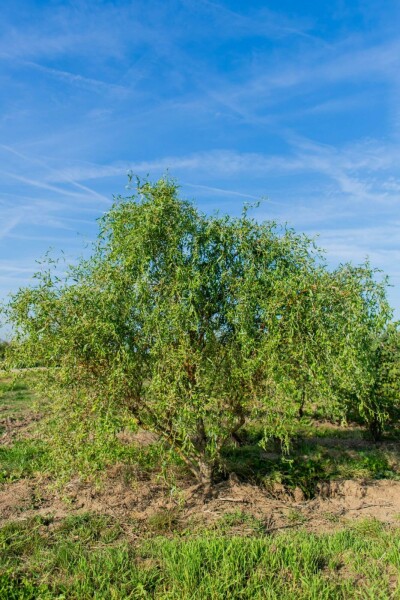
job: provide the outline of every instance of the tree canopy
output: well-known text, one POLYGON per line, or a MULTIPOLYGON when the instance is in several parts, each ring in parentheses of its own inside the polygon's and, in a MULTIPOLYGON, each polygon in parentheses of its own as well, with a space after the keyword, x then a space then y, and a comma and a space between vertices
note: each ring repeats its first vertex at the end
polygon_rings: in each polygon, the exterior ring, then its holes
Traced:
POLYGON ((138 182, 135 196, 118 199, 101 221, 99 235, 91 256, 69 267, 64 278, 50 265, 36 275, 36 285, 22 289, 14 296, 5 313, 14 330, 14 364, 46 364, 49 368, 40 372, 48 390, 54 388, 63 401, 62 415, 89 422, 97 411, 131 414, 140 427, 154 431, 176 450, 199 481, 208 485, 221 462, 221 451, 248 419, 257 419, 263 424, 265 435, 288 439, 292 422, 305 402, 318 400, 333 411, 346 412, 344 398, 356 397, 358 402, 377 412, 376 404, 368 406, 370 340, 384 330, 390 316, 384 285, 376 282, 369 264, 356 267, 344 264, 332 272, 327 269, 323 257, 311 239, 273 222, 260 222, 249 216, 247 208, 239 218, 201 214, 192 203, 179 198, 177 184, 166 177, 155 183, 138 182))

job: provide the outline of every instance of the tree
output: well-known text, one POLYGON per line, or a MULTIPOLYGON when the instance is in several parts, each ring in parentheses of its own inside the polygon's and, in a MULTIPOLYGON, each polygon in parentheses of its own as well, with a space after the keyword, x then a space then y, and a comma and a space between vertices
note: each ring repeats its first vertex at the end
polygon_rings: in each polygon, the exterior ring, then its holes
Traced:
POLYGON ((348 314, 349 302, 361 304, 360 290, 348 273, 346 286, 343 273, 330 275, 311 239, 270 222, 260 223, 249 217, 246 208, 240 218, 205 216, 190 203, 179 199, 176 183, 164 178, 154 184, 138 181, 136 195, 126 199, 119 198, 100 222, 100 234, 91 257, 69 267, 66 278, 61 280, 50 266, 37 274, 37 286, 21 289, 13 298, 6 312, 15 332, 14 344, 20 361, 49 365, 38 374, 45 379, 46 392, 53 388, 63 400, 62 415, 78 422, 89 421, 98 410, 114 415, 123 410, 132 415, 140 426, 157 432, 178 453, 198 480, 207 490, 221 459, 221 451, 250 417, 262 420, 266 435, 286 439, 298 410, 298 396, 309 382, 318 382, 328 404, 336 400, 331 381, 349 379, 353 355, 346 355, 350 332, 348 314))
POLYGON ((398 323, 391 323, 371 344, 371 364, 372 378, 369 393, 369 402, 362 415, 369 427, 371 434, 376 441, 381 439, 386 422, 398 420, 400 405, 400 332, 398 323))
POLYGON ((396 368, 395 337, 396 325, 391 322, 393 312, 386 298, 387 278, 377 283, 376 271, 367 264, 357 267, 347 264, 338 269, 340 287, 347 290, 346 312, 343 332, 346 332, 341 358, 348 364, 347 374, 344 378, 342 374, 332 380, 332 386, 336 393, 339 413, 360 418, 369 428, 374 438, 379 439, 383 432, 384 425, 395 412, 395 406, 398 401, 395 391, 398 386, 395 376, 396 368), (386 380, 386 387, 382 384, 386 380), (387 377, 390 370, 391 376, 387 377))
POLYGON ((348 263, 340 265, 335 271, 329 271, 323 263, 313 269, 309 282, 303 289, 295 289, 290 302, 290 309, 280 323, 277 363, 285 373, 285 382, 292 380, 292 387, 301 417, 306 406, 310 409, 318 407, 318 411, 329 418, 335 417, 343 421, 350 412, 355 412, 369 425, 371 421, 384 421, 387 405, 373 390, 376 374, 376 340, 385 337, 392 313, 386 297, 387 282, 385 278, 380 282, 376 279, 377 271, 367 263, 356 267, 348 263))
POLYGON ((6 351, 8 346, 8 344, 6 341, 2 340, 0 340, 0 362, 4 361, 6 355, 6 351))

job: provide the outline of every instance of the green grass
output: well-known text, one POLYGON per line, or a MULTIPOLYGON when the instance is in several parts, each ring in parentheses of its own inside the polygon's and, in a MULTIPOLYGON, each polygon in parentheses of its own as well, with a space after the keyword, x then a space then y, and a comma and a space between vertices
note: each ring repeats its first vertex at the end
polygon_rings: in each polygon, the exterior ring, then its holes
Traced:
MULTIPOLYGON (((149 517, 145 524, 98 514, 79 514, 57 521, 51 516, 10 522, 0 529, 0 600, 62 599, 81 600, 158 599, 181 600, 257 600, 400 599, 400 527, 389 528, 376 520, 357 521, 339 533, 315 535, 302 530, 302 514, 293 509, 288 514, 288 522, 298 529, 272 534, 267 523, 241 510, 224 514, 206 529, 194 521, 181 523, 178 506, 173 509, 163 509, 149 517)), ((259 447, 260 432, 251 427, 244 435, 244 446, 229 449, 225 455, 227 471, 235 471, 241 479, 269 486, 279 482, 290 488, 300 486, 308 497, 313 496, 319 481, 338 478, 399 478, 400 453, 393 444, 377 446, 367 441, 361 429, 323 427, 302 420, 289 455, 282 455, 272 444, 266 452, 259 447)), ((105 461, 117 462, 121 468, 121 478, 128 485, 137 478, 166 476, 171 484, 185 471, 174 455, 163 453, 157 445, 142 447, 117 443, 105 458, 95 456, 95 447, 88 449, 92 467, 102 474, 105 461)), ((51 455, 47 442, 34 435, 0 448, 0 484, 51 471, 51 455)), ((33 409, 33 395, 26 380, 15 383, 0 380, 0 417, 23 419, 33 409)))
POLYGON ((224 454, 226 472, 234 472, 243 480, 263 485, 272 489, 275 483, 280 483, 291 489, 300 487, 307 498, 313 497, 320 481, 340 479, 400 479, 400 448, 390 440, 382 445, 378 445, 365 438, 365 432, 357 428, 350 429, 321 427, 317 424, 299 422, 297 434, 293 440, 288 454, 281 453, 279 448, 273 442, 268 444, 266 452, 258 445, 262 434, 254 427, 243 435, 244 444, 236 448, 232 447, 226 450, 224 454))
POLYGON ((256 446, 247 446, 231 450, 225 454, 227 471, 233 471, 244 481, 249 480, 255 483, 264 485, 268 488, 272 488, 275 483, 281 483, 289 488, 301 487, 306 497, 313 497, 319 482, 328 480, 357 478, 376 479, 400 479, 400 458, 397 452, 376 448, 353 450, 349 451, 344 448, 334 451, 317 444, 304 442, 301 449, 294 447, 289 455, 281 455, 274 458, 265 458, 262 450, 256 446))
POLYGON ((81 515, 56 523, 49 519, 38 519, 10 524, 0 529, 0 598, 66 598, 75 599, 164 598, 180 600, 227 599, 335 599, 366 598, 382 600, 400 598, 399 576, 400 568, 400 529, 390 529, 376 521, 364 521, 345 531, 331 535, 314 535, 303 531, 267 536, 261 534, 250 537, 226 537, 210 532, 189 538, 156 537, 149 541, 132 544, 114 518, 98 515, 81 515))
POLYGON ((48 463, 49 458, 48 449, 42 440, 21 440, 16 442, 11 446, 0 447, 0 483, 15 481, 22 478, 31 476, 37 473, 47 470, 49 466, 48 463))
POLYGON ((15 380, 4 376, 0 378, 0 420, 9 417, 18 419, 26 415, 33 407, 34 395, 29 386, 29 383, 26 379, 22 378, 15 380))
MULTIPOLYGON (((42 472, 48 467, 48 452, 45 442, 35 438, 26 437, 16 440, 13 444, 0 446, 0 483, 10 482, 42 472)), ((25 378, 20 378, 16 380, 2 376, 0 380, 0 436, 6 429, 5 422, 10 421, 11 428, 14 420, 20 420, 32 414, 34 403, 34 395, 29 386, 29 381, 25 378)))

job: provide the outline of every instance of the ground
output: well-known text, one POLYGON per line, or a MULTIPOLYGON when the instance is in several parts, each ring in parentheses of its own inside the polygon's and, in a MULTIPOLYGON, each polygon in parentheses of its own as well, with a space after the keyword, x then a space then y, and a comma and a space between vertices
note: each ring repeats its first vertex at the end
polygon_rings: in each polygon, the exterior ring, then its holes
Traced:
MULTIPOLYGON (((130 458, 114 461, 97 478, 89 480, 76 476, 58 486, 48 464, 46 444, 39 426, 42 415, 25 380, 14 382, 3 377, 0 384, 3 393, 0 403, 0 598, 276 598, 400 598, 400 455, 397 434, 393 433, 378 445, 368 440, 362 428, 355 424, 346 427, 303 419, 289 457, 283 456, 273 447, 262 450, 257 444, 257 433, 249 430, 240 446, 226 454, 227 471, 215 486, 212 498, 205 502, 200 490, 180 466, 172 463, 165 472, 143 458, 139 465, 130 458)), ((122 448, 138 447, 150 456, 158 440, 150 433, 123 431, 118 437, 122 448)))

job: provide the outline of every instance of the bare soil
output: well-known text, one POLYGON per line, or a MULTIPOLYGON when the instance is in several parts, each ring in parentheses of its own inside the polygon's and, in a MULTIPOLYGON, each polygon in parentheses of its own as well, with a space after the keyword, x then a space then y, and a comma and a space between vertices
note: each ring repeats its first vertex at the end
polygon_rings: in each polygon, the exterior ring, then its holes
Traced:
POLYGON ((188 526, 215 527, 229 513, 242 514, 244 518, 233 529, 234 533, 245 534, 255 529, 248 526, 254 516, 267 532, 283 529, 301 527, 314 532, 326 532, 340 529, 351 521, 362 519, 376 519, 387 524, 400 524, 400 481, 383 480, 377 481, 363 481, 347 480, 321 484, 318 495, 310 500, 305 501, 300 488, 290 492, 280 485, 276 485, 274 490, 268 492, 263 488, 241 483, 234 477, 215 486, 212 498, 205 502, 199 487, 187 483, 181 485, 179 491, 172 493, 166 484, 149 481, 125 481, 124 467, 116 467, 108 473, 104 484, 99 488, 77 480, 72 481, 60 492, 54 491, 49 482, 41 478, 22 480, 0 486, 0 523, 37 516, 50 516, 56 521, 72 514, 91 512, 110 515, 129 526, 135 525, 136 530, 146 529, 149 522, 157 522, 157 518, 161 515, 161 522, 167 521, 162 515, 173 515, 174 527, 183 529, 188 526))
POLYGON ((0 444, 2 446, 10 446, 18 439, 20 439, 32 437, 32 431, 34 424, 40 420, 41 416, 33 412, 31 413, 26 413, 20 417, 6 417, 0 418, 0 444))

